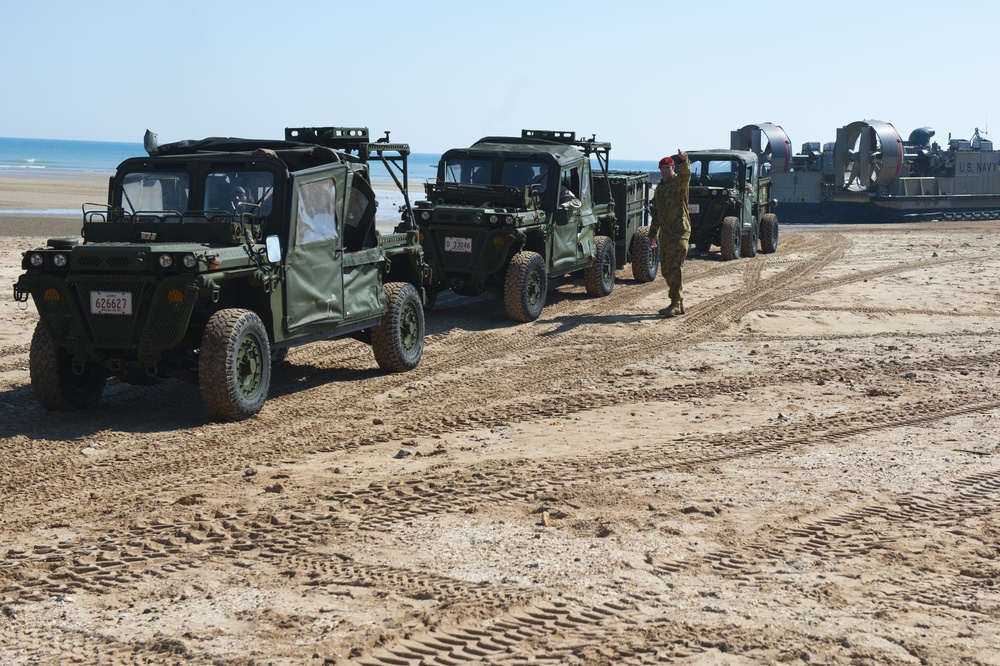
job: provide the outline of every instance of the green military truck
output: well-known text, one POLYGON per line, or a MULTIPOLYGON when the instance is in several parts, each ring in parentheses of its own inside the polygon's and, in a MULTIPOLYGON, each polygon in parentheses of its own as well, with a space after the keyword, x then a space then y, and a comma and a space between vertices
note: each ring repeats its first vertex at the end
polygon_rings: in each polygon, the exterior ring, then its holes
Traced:
POLYGON ((268 395, 273 361, 282 360, 290 347, 318 340, 351 336, 370 342, 378 366, 389 371, 406 371, 418 365, 424 345, 423 278, 426 270, 417 232, 407 205, 397 232, 383 236, 375 228, 377 202, 370 183, 369 162, 382 162, 406 197, 408 145, 381 140, 370 143, 367 128, 286 128, 284 140, 215 138, 158 145, 154 134, 147 132, 145 146, 148 156, 125 159, 110 180, 107 203, 83 205, 82 238, 51 238, 45 247, 25 252, 13 297, 23 303, 31 296, 40 315, 28 355, 31 384, 42 406, 51 410, 85 408, 99 401, 110 376, 134 384, 150 384, 171 377, 198 383, 207 410, 217 419, 240 420, 259 413, 268 395))
POLYGON ((548 278, 582 275, 588 295, 607 296, 613 289, 616 271, 631 262, 635 278, 642 283, 656 278, 659 256, 648 248, 648 175, 642 172, 612 172, 607 168, 610 144, 578 138, 570 131, 523 130, 520 137, 485 137, 469 147, 447 150, 438 165, 437 177, 425 184, 426 200, 414 202, 414 213, 429 267, 428 288, 433 295, 448 288, 461 295, 474 296, 489 290, 502 298, 508 315, 517 322, 535 321, 545 305, 548 278), (592 159, 597 161, 597 173, 592 173, 592 159))
POLYGON ((713 245, 718 246, 723 260, 757 256, 758 248, 764 253, 775 253, 778 245, 778 219, 772 208, 777 207, 777 201, 771 198, 771 176, 761 173, 761 165, 756 154, 750 151, 728 150, 706 150, 687 153, 692 170, 689 192, 689 213, 692 227, 690 240, 700 252, 709 252, 713 245))

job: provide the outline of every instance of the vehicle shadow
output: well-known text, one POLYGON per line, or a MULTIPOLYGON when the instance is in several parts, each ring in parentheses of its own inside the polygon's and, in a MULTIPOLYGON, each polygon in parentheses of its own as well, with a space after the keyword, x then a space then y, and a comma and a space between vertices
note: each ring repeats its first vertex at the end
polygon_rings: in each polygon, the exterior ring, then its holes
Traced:
POLYGON ((44 409, 38 402, 30 385, 13 389, 0 394, 0 438, 26 437, 31 440, 81 440, 80 449, 88 446, 87 440, 103 433, 147 433, 166 432, 203 426, 212 419, 202 404, 198 387, 178 380, 169 379, 153 386, 134 386, 116 379, 109 379, 100 402, 88 408, 75 411, 51 412, 44 409))
POLYGON ((725 260, 722 259, 721 253, 717 251, 701 252, 692 248, 686 257, 686 261, 703 261, 717 263, 721 263, 725 260))
POLYGON ((635 323, 663 319, 657 312, 653 313, 596 315, 594 314, 576 315, 552 318, 547 321, 559 324, 555 329, 538 334, 538 337, 543 338, 564 334, 582 325, 594 324, 605 325, 619 323, 635 323))
MULTIPOLYGON (((105 432, 114 433, 156 433, 200 428, 214 423, 223 424, 228 422, 215 420, 204 406, 199 386, 175 379, 168 379, 151 386, 136 386, 110 378, 100 402, 86 409, 62 412, 49 412, 41 407, 29 385, 0 393, 0 438, 26 437, 31 440, 82 440, 81 448, 87 446, 86 440, 105 432)), ((321 386, 374 378, 383 374, 372 356, 370 368, 320 367, 306 363, 281 363, 273 366, 269 400, 321 386)))

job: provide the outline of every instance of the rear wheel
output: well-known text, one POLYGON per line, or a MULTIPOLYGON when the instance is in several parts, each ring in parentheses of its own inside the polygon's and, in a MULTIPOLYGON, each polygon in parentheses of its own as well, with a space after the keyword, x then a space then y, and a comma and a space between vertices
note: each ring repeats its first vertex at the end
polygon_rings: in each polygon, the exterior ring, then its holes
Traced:
POLYGON ((763 216, 760 225, 760 252, 767 254, 776 252, 778 245, 778 220, 776 214, 770 213, 763 216))
POLYGON ((653 281, 657 276, 659 261, 659 254, 650 247, 649 227, 638 227, 633 235, 631 253, 631 263, 633 275, 636 281, 640 283, 647 283, 653 281))
POLYGON ((520 251, 513 257, 507 270, 504 283, 504 303, 507 314, 516 321, 527 322, 537 319, 543 309, 547 290, 547 279, 544 261, 538 253, 527 251, 520 251))
POLYGON ((720 243, 721 253, 722 259, 728 261, 740 257, 741 251, 742 227, 738 218, 733 216, 724 218, 722 225, 720 243))
POLYGON ((741 241, 741 256, 746 257, 752 257, 756 256, 758 250, 759 234, 759 228, 756 218, 751 218, 751 230, 747 233, 743 233, 741 241))
POLYGON ((423 305, 418 291, 412 284, 404 282, 395 282, 384 285, 383 290, 389 303, 379 325, 371 330, 371 342, 376 361, 381 369, 393 372, 401 372, 411 370, 417 366, 421 358, 424 343, 425 323, 423 305))
POLYGON ((54 344, 43 324, 39 320, 34 330, 29 353, 29 375, 33 391, 43 408, 52 411, 64 411, 89 407, 98 402, 102 395, 108 377, 102 367, 95 363, 88 362, 75 369, 80 372, 75 372, 71 354, 54 344))
POLYGON ((596 251, 594 261, 584 272, 584 277, 587 293, 591 296, 603 297, 609 295, 613 291, 616 271, 616 261, 613 241, 607 236, 597 236, 595 240, 596 251))
POLYGON ((202 335, 198 365, 199 385, 204 404, 214 417, 221 420, 242 420, 258 414, 267 398, 271 376, 271 359, 270 344, 263 323, 254 312, 243 309, 224 309, 212 315, 202 335))

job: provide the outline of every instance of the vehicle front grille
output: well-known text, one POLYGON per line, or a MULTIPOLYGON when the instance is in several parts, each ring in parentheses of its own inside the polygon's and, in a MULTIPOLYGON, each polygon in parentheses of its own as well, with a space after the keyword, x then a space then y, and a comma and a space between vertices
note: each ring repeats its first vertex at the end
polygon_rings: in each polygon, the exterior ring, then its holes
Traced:
POLYGON ((125 347, 134 341, 137 323, 149 308, 147 291, 150 287, 150 280, 137 279, 132 277, 120 277, 79 277, 70 284, 80 312, 84 315, 90 330, 90 336, 96 346, 103 347, 125 347), (131 292, 132 296, 133 310, 131 315, 90 314, 90 293, 93 291, 131 292))
POLYGON ((96 349, 129 349, 141 343, 159 349, 176 344, 186 332, 193 304, 185 290, 191 278, 179 276, 155 283, 152 277, 139 278, 128 277, 76 275, 67 280, 47 276, 38 278, 32 289, 32 296, 41 316, 47 323, 57 345, 72 349, 84 341, 79 338, 86 338, 96 349), (132 293, 132 315, 94 314, 90 312, 90 295, 92 291, 127 292, 132 293))
POLYGON ((471 224, 477 221, 475 215, 468 213, 460 213, 438 212, 435 216, 435 221, 442 223, 471 224))
POLYGON ((75 268, 90 270, 105 269, 114 269, 118 270, 128 268, 132 261, 129 255, 113 255, 85 254, 75 259, 75 268))

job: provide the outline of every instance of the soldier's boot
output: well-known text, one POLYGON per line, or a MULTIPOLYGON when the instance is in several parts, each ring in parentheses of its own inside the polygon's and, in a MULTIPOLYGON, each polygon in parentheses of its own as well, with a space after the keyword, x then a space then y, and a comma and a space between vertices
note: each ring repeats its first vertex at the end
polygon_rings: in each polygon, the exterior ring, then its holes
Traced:
POLYGON ((673 315, 677 316, 685 314, 685 308, 684 310, 683 300, 678 300, 673 315))
POLYGON ((671 303, 665 308, 659 310, 659 314, 664 317, 670 317, 674 316, 677 312, 679 301, 671 301, 671 303))

